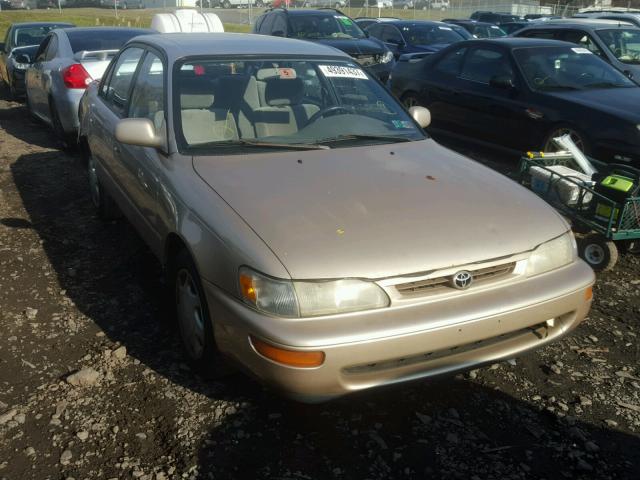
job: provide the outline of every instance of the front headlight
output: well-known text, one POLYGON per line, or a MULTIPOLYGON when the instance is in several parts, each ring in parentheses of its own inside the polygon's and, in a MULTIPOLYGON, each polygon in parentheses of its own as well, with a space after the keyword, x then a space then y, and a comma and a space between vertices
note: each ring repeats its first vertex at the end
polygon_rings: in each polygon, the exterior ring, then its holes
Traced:
POLYGON ((540 245, 532 252, 527 262, 526 275, 531 276, 540 274, 562 267, 575 261, 577 257, 577 246, 572 232, 569 231, 561 236, 540 245))
POLYGON ((638 124, 637 126, 636 124, 636 128, 640 131, 640 124, 638 124))
POLYGON ((29 64, 19 63, 14 62, 14 68, 20 70, 26 70, 29 66, 29 64))
POLYGON ((394 56, 392 52, 389 50, 387 50, 384 54, 382 59, 382 63, 388 63, 393 60, 394 56))
POLYGON ((390 301, 383 289, 373 282, 355 279, 346 279, 326 281, 294 281, 277 279, 263 275, 246 267, 242 267, 239 272, 240 293, 245 302, 257 310, 273 315, 285 317, 306 317, 326 315, 381 308, 389 306, 390 301))

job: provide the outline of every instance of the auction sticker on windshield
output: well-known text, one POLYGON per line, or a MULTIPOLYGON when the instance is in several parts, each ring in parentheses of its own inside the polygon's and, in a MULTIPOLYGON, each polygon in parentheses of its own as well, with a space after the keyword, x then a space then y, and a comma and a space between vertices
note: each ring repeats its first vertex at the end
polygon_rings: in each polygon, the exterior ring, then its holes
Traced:
POLYGON ((339 77, 346 78, 367 79, 366 73, 358 68, 341 66, 331 65, 319 65, 319 68, 325 77, 339 77))
POLYGON ((579 54, 591 54, 593 53, 589 50, 585 48, 580 48, 580 47, 578 48, 572 48, 572 51, 579 54))

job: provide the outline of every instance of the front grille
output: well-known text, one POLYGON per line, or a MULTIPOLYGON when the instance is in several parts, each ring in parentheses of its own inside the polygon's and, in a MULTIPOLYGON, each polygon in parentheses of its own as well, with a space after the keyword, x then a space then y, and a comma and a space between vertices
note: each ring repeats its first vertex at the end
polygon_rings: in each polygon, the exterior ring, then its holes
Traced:
POLYGON ((352 56, 361 66, 365 67, 375 65, 381 62, 381 55, 356 55, 358 54, 352 56))
MULTIPOLYGON (((429 294, 433 292, 448 289, 455 290, 452 284, 453 275, 447 275, 423 280, 396 285, 396 289, 401 295, 406 296, 429 294)), ((475 286, 497 280, 512 273, 515 267, 515 262, 498 265, 473 270, 471 269, 467 270, 473 275, 473 282, 469 288, 473 289, 475 286)))

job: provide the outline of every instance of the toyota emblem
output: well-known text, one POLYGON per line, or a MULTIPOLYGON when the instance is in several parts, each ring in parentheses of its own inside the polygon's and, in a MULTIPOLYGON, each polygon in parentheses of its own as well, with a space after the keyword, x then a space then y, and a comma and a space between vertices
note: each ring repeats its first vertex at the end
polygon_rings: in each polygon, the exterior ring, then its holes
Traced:
POLYGON ((452 276, 451 282, 452 286, 457 289, 462 290, 469 288, 473 282, 473 278, 472 274, 468 271, 460 271, 452 276))

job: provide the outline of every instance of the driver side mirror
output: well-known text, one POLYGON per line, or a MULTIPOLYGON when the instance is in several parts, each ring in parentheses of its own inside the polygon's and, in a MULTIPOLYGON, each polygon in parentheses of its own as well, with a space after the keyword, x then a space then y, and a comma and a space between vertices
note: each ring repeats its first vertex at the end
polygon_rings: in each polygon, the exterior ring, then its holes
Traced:
POLYGON ((489 85, 494 88, 501 89, 505 90, 515 88, 515 85, 511 76, 507 75, 497 75, 490 78, 489 85))
POLYGON ((431 116, 430 112, 427 108, 420 106, 414 106, 409 109, 409 112, 414 120, 423 128, 425 128, 429 126, 431 122, 431 116))
POLYGON ((153 122, 147 118, 128 118, 120 120, 116 125, 115 132, 115 137, 117 141, 124 144, 161 149, 165 147, 165 140, 162 135, 158 135, 155 129, 153 122))

